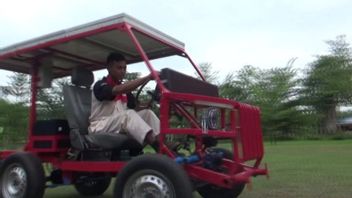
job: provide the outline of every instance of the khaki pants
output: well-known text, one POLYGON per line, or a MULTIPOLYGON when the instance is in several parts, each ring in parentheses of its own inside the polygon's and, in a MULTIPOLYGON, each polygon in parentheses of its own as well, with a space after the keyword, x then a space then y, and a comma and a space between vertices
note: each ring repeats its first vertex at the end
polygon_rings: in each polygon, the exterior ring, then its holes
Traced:
POLYGON ((101 118, 100 120, 95 121, 91 123, 89 129, 90 133, 118 133, 123 132, 128 134, 138 141, 139 143, 144 144, 144 140, 148 132, 152 130, 154 137, 160 133, 160 121, 158 117, 154 113, 154 112, 148 109, 142 110, 138 112, 134 110, 128 110, 117 108, 111 116, 101 118))

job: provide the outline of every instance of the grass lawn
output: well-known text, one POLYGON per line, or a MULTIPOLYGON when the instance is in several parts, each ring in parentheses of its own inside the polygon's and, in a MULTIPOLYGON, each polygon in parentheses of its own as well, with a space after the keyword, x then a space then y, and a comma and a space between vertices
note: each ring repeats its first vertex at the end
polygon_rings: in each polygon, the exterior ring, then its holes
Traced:
MULTIPOLYGON (((310 198, 314 197, 325 198, 348 198, 352 197, 352 140, 344 140, 336 141, 329 140, 325 141, 301 141, 279 142, 275 145, 267 143, 265 147, 266 155, 264 161, 268 163, 270 174, 270 179, 268 180, 264 177, 253 178, 252 189, 245 189, 239 198, 256 198, 260 197, 281 198, 310 198)), ((56 198, 80 197, 76 192, 73 187, 60 187, 46 190, 45 197, 56 198)), ((101 198, 112 197, 112 184, 109 189, 101 198)), ((194 197, 200 197, 196 193, 194 197)))

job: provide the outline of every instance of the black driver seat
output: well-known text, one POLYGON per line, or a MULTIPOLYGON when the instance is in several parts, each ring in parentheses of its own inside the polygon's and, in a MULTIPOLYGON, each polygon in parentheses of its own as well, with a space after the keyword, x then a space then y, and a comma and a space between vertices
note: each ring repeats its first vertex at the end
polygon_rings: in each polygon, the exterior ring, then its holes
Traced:
POLYGON ((94 81, 94 77, 91 71, 81 68, 75 68, 72 72, 71 80, 73 85, 67 85, 63 87, 65 112, 70 128, 70 136, 71 146, 75 149, 82 151, 87 150, 137 150, 141 150, 144 148, 137 141, 124 134, 114 134, 108 133, 92 134, 88 134, 89 119, 91 108, 91 95, 92 93, 90 87, 94 81))

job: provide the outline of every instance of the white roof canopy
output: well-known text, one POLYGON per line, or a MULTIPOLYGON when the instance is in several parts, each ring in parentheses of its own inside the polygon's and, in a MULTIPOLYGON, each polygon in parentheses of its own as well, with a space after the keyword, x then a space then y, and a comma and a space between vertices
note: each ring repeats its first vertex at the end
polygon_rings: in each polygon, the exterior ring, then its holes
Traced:
POLYGON ((173 55, 182 55, 184 51, 184 44, 181 42, 130 16, 125 14, 121 14, 106 18, 79 26, 56 32, 23 42, 0 49, 0 69, 4 69, 24 73, 30 73, 32 64, 47 65, 51 65, 54 77, 59 77, 69 75, 72 68, 79 66, 85 67, 91 70, 98 70, 104 68, 106 56, 111 52, 118 52, 124 55, 129 63, 142 62, 142 58, 128 32, 125 30, 126 26, 130 26, 133 33, 135 35, 149 59, 153 59, 173 55))

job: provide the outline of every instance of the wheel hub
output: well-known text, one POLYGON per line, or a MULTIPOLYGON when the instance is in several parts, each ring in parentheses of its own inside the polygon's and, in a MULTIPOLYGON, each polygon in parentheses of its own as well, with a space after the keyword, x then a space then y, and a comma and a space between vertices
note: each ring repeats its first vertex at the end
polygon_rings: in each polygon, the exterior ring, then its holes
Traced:
POLYGON ((131 197, 152 198, 171 198, 170 193, 170 189, 166 182, 161 178, 157 176, 153 175, 144 175, 142 176, 137 178, 132 185, 130 189, 130 193, 131 197))
POLYGON ((2 192, 5 198, 7 197, 16 198, 22 197, 24 196, 27 185, 27 181, 26 174, 25 170, 21 167, 16 165, 15 165, 8 167, 6 171, 3 178, 3 183, 2 192))

